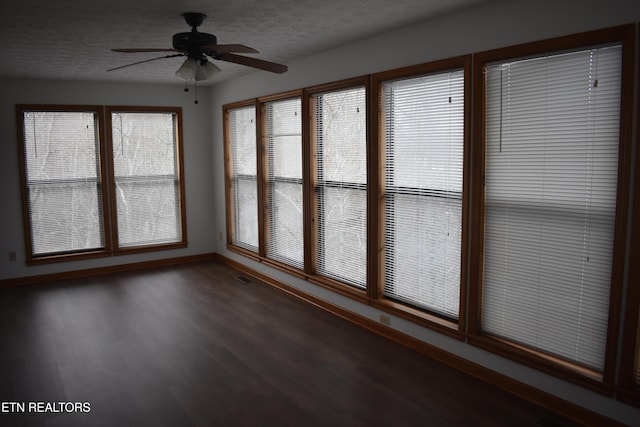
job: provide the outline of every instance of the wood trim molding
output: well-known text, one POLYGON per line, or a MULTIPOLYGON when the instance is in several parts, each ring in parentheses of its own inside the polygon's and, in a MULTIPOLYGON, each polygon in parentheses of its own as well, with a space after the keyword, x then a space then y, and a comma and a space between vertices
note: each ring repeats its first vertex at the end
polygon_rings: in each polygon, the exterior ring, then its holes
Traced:
POLYGON ((461 332, 459 322, 446 319, 437 315, 434 315, 401 303, 396 302, 385 298, 380 298, 371 302, 372 306, 380 309, 386 312, 405 319, 411 322, 461 341, 465 340, 465 334, 461 332))
MULTIPOLYGON (((631 212, 630 219, 630 236, 629 258, 626 285, 626 301, 622 331, 622 344, 620 352, 620 366, 618 374, 618 390, 617 397, 621 401, 640 408, 640 386, 637 382, 636 370, 638 369, 637 363, 640 344, 640 265, 636 260, 640 259, 640 133, 636 131, 636 141, 633 176, 633 189, 630 193, 631 212)), ((640 42, 636 46, 636 54, 640 58, 640 42)), ((636 109, 636 120, 640 122, 640 110, 636 109)), ((640 86, 636 85, 636 96, 640 95, 640 86)), ((640 68, 635 73, 636 79, 640 79, 640 68)))
POLYGON ((276 288, 292 296, 329 312, 374 333, 398 343, 473 377, 494 385, 510 393, 555 412, 574 421, 587 425, 601 425, 622 426, 623 424, 583 407, 567 401, 490 369, 384 325, 332 303, 321 299, 276 279, 252 269, 239 262, 216 253, 212 255, 215 260, 225 264, 268 285, 276 288))
POLYGON ((614 393, 613 386, 603 382, 603 374, 561 359, 540 351, 503 339, 484 334, 482 335, 469 335, 467 343, 471 345, 526 366, 563 380, 577 385, 608 397, 613 397, 614 393))
POLYGON ((190 263, 208 261, 216 259, 215 253, 206 253, 195 255, 185 256, 132 263, 86 269, 24 277, 5 279, 0 280, 0 287, 7 287, 25 285, 39 284, 62 280, 67 280, 125 272, 144 270, 190 263))

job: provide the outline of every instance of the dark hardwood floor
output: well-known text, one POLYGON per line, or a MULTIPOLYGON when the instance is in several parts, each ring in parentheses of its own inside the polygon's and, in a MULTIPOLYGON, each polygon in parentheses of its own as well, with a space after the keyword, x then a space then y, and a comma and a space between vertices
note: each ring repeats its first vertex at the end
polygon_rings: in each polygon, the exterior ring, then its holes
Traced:
POLYGON ((4 410, 10 409, 7 402, 25 402, 25 412, 0 412, 0 425, 74 426, 101 425, 110 426, 468 426, 549 426, 572 425, 561 417, 439 363, 255 280, 246 284, 236 279, 241 274, 227 266, 211 262, 53 283, 0 289, 0 397, 4 410), (91 412, 50 412, 28 413, 28 402, 89 402, 91 412))

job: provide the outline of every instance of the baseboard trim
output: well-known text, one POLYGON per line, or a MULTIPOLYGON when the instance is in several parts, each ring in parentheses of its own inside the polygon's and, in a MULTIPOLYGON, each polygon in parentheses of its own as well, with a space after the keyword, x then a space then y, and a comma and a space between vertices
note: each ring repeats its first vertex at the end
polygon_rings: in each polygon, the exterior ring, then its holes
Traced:
POLYGON ((0 280, 0 287, 6 287, 37 284, 63 280, 68 280, 117 273, 134 271, 171 266, 196 262, 209 261, 216 259, 215 253, 206 253, 202 254, 154 260, 87 269, 23 277, 0 280))
POLYGON ((216 253, 213 258, 245 274, 263 282, 305 302, 309 303, 386 338, 419 352, 433 359, 483 381, 496 386, 503 390, 543 407, 574 421, 586 425, 623 426, 623 424, 578 405, 567 401, 480 365, 446 351, 374 321, 329 302, 316 297, 269 276, 259 272, 241 263, 216 253))

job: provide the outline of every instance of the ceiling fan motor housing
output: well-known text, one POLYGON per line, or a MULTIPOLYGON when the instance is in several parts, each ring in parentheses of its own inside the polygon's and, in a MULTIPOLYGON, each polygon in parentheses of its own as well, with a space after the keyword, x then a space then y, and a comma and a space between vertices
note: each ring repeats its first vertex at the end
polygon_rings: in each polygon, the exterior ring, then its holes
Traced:
POLYGON ((185 32, 181 33, 174 34, 172 40, 174 49, 185 52, 189 52, 193 50, 200 51, 198 48, 217 44, 217 39, 215 35, 201 32, 185 32))

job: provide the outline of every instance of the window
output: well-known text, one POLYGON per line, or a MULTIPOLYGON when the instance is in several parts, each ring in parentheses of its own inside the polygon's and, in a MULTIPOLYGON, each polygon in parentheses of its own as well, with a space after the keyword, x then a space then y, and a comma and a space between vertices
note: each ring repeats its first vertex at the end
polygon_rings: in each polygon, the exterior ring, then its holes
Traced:
POLYGON ((106 122, 103 106, 39 106, 17 105, 20 128, 23 199, 27 247, 27 261, 31 263, 110 255, 113 241, 117 250, 152 250, 186 245, 186 226, 181 151, 181 109, 163 107, 133 108, 106 107, 106 122), (108 150, 102 142, 102 133, 105 128, 111 142, 108 150))
POLYGON ((227 235, 230 243, 237 246, 254 252, 258 251, 259 242, 258 223, 258 200, 256 130, 256 115, 255 104, 227 109, 225 115, 225 128, 227 145, 228 197, 227 203, 229 207, 227 221, 228 226, 227 235))
POLYGON ((28 261, 44 260, 71 254, 82 254, 86 255, 105 254, 108 247, 104 217, 105 196, 101 162, 102 152, 100 125, 102 107, 70 107, 30 106, 18 105, 17 109, 19 120, 22 146, 20 152, 21 157, 25 213, 27 257, 28 261))
POLYGON ((315 219, 315 260, 316 272, 321 275, 361 289, 366 289, 367 273, 367 98, 366 87, 360 86, 314 93, 310 96, 311 126, 311 138, 315 153, 314 209, 315 219))
POLYGON ((117 237, 117 245, 119 249, 179 244, 185 241, 185 231, 182 171, 181 146, 181 118, 179 110, 163 108, 155 109, 146 108, 134 109, 127 107, 109 107, 107 110, 111 141, 112 175, 113 184, 112 199, 115 206, 115 219, 113 224, 117 237))
MULTIPOLYGON (((623 56, 623 43, 605 41, 584 47, 564 46, 557 52, 535 54, 536 45, 530 45, 533 54, 517 58, 494 59, 501 51, 479 55, 477 70, 483 74, 484 103, 482 149, 476 165, 480 206, 478 230, 482 230, 483 258, 476 267, 482 274, 482 295, 474 296, 479 305, 479 332, 505 345, 508 351, 523 352, 540 360, 571 366, 583 375, 600 380, 605 373, 609 332, 618 322, 609 324, 612 286, 619 286, 619 257, 615 256, 615 238, 624 232, 624 219, 617 214, 625 211, 624 201, 616 198, 616 194, 625 194, 625 178, 619 179, 618 163, 623 142, 620 135, 623 56)), ((573 39, 561 39, 557 43, 571 43, 573 39)))
POLYGON ((263 111, 267 152, 267 201, 266 205, 267 219, 267 257, 301 269, 304 268, 303 215, 302 152, 302 124, 301 97, 267 102, 263 106, 263 111))
MULTIPOLYGON (((417 70, 404 77, 387 79, 395 73, 386 73, 379 77, 380 129, 380 141, 382 152, 382 188, 383 266, 383 297, 456 322, 459 317, 462 285, 463 221, 463 194, 465 138, 465 75, 464 64, 467 58, 450 64, 453 68, 433 71, 417 70)), ((404 74, 406 70, 400 70, 396 74, 404 74)))

